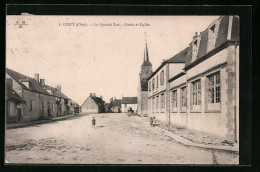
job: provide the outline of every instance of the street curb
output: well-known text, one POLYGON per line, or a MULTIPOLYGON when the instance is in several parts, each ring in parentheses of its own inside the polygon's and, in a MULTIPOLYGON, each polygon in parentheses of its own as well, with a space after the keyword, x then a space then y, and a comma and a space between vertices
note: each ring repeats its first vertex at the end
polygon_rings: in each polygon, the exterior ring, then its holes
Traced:
POLYGON ((30 123, 17 125, 13 126, 9 126, 9 128, 6 124, 6 130, 10 129, 21 128, 29 126, 37 125, 38 124, 42 124, 50 122, 57 121, 65 120, 71 118, 81 116, 79 115, 72 115, 62 118, 52 119, 42 120, 41 122, 41 120, 30 123))
POLYGON ((156 127, 163 131, 164 134, 170 137, 176 141, 182 143, 183 145, 195 147, 199 148, 215 150, 223 151, 227 151, 237 153, 239 152, 238 147, 238 145, 232 146, 233 147, 229 146, 223 146, 211 145, 207 145, 203 144, 195 143, 187 139, 175 134, 171 132, 161 128, 157 126, 154 127, 156 127))

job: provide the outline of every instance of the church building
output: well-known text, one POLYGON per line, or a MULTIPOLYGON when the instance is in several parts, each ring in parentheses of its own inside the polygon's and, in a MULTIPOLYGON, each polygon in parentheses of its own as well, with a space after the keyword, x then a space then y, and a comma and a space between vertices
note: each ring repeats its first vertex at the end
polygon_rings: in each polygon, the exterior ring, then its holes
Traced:
POLYGON ((144 55, 144 59, 143 63, 141 67, 141 71, 139 74, 138 92, 138 104, 137 113, 142 116, 148 116, 148 80, 149 76, 153 73, 152 70, 152 65, 150 61, 149 62, 149 57, 148 52, 147 41, 145 45, 144 55))

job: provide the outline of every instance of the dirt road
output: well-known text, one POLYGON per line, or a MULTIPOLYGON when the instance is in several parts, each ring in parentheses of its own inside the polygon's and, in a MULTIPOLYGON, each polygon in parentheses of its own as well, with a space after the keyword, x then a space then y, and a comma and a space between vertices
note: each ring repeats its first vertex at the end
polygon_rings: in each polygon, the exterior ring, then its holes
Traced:
POLYGON ((12 129, 6 131, 6 162, 13 163, 37 163, 73 164, 238 164, 238 155, 224 152, 219 152, 189 147, 183 145, 176 142, 171 138, 167 136, 160 130, 156 127, 149 127, 149 119, 136 116, 130 116, 120 113, 112 114, 94 114, 83 116, 77 118, 54 122, 23 128, 12 129), (96 127, 92 129, 91 120, 94 115, 96 119, 96 127))

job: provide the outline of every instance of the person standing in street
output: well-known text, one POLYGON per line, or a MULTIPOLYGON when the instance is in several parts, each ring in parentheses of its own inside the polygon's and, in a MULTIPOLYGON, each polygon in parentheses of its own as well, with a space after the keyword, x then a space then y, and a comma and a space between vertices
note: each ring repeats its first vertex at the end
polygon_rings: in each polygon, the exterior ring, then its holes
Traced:
POLYGON ((92 120, 92 128, 94 128, 96 123, 95 117, 93 117, 92 120))
POLYGON ((153 119, 154 118, 150 117, 150 126, 153 126, 153 119))
POLYGON ((156 124, 156 120, 154 115, 153 120, 153 126, 157 125, 156 124))

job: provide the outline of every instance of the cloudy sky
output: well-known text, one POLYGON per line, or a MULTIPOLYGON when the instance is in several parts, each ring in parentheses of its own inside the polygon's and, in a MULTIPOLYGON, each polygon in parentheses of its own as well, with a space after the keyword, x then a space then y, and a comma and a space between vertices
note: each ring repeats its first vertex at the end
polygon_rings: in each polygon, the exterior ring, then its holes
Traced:
POLYGON ((112 97, 120 98, 123 96, 137 96, 138 80, 141 65, 143 61, 143 57, 145 42, 144 32, 146 32, 150 59, 154 70, 159 66, 163 59, 168 59, 189 45, 195 33, 203 31, 219 16, 43 16, 28 15, 24 16, 7 16, 6 45, 6 67, 26 75, 33 77, 35 73, 39 73, 41 78, 45 79, 45 83, 52 86, 61 85, 63 91, 66 95, 81 105, 89 94, 94 92, 98 96, 102 95, 107 102, 112 97), (20 23, 25 22, 25 25, 20 29, 16 22, 20 23))

